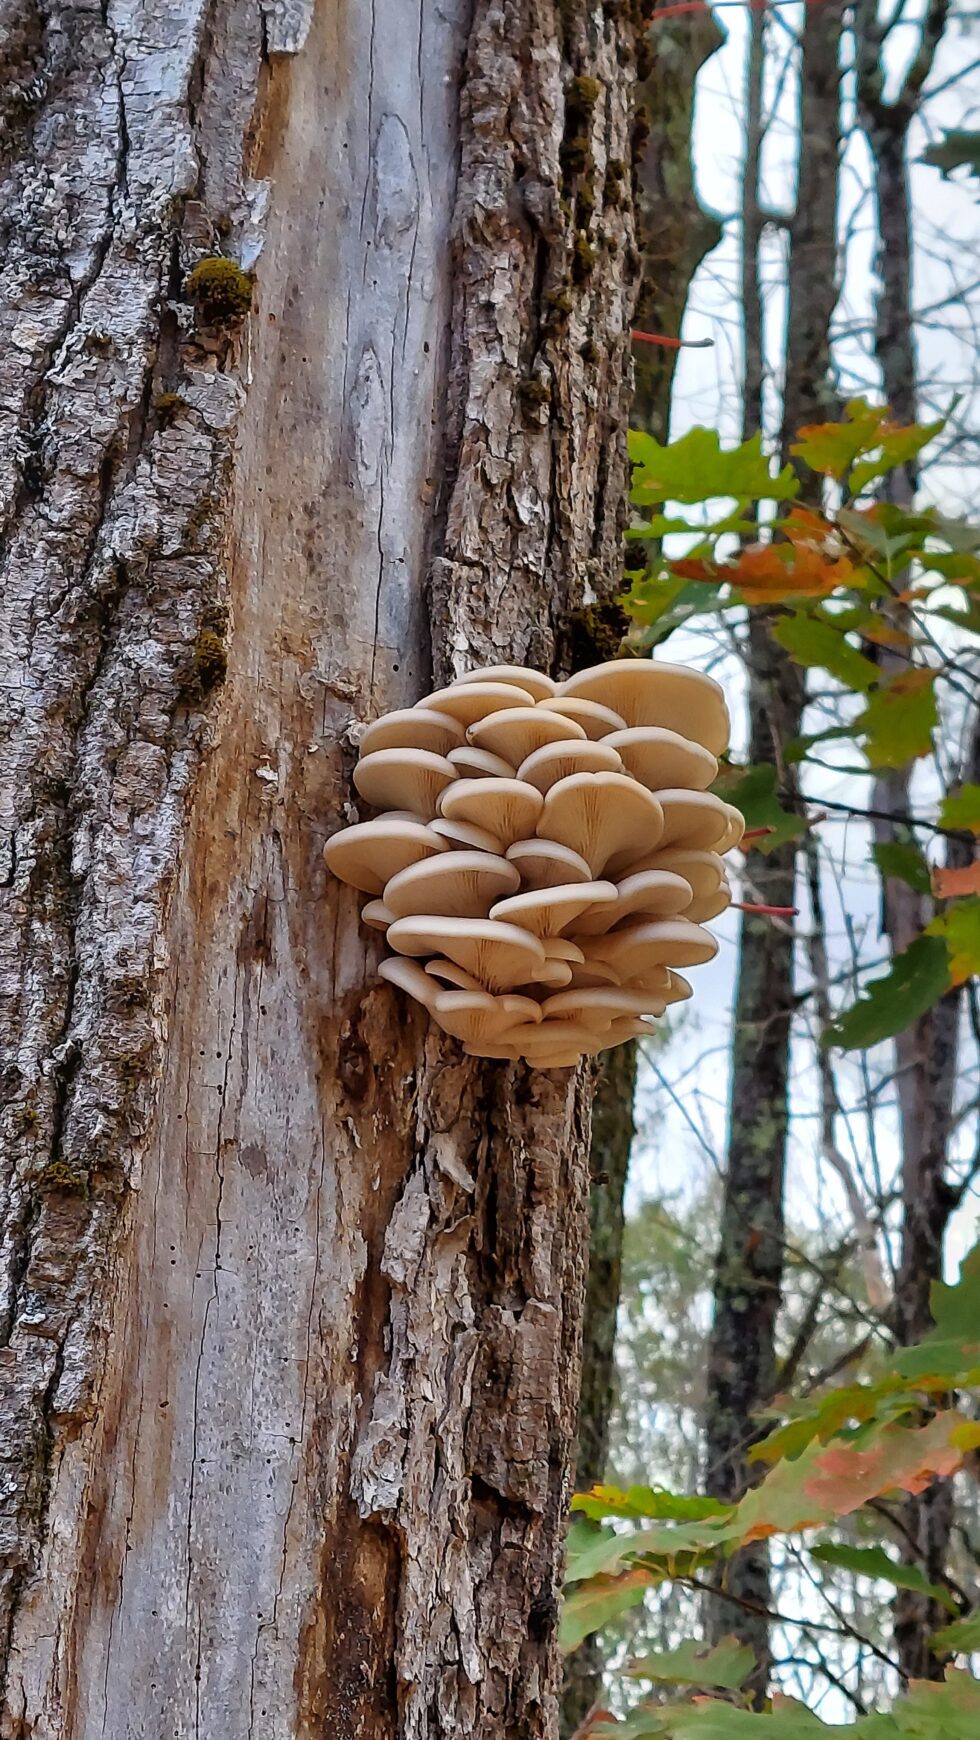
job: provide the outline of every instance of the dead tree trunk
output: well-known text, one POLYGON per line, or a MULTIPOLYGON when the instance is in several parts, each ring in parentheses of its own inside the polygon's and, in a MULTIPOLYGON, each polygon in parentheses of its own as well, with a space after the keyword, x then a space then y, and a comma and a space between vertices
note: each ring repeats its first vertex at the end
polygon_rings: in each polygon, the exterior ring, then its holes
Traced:
MULTIPOLYGON (((875 346, 885 398, 899 422, 917 420, 918 375, 913 314, 912 202, 908 159, 909 133, 946 24, 947 0, 932 0, 923 19, 919 43, 898 92, 885 100, 885 45, 889 30, 865 4, 855 12, 859 113, 868 142, 877 215, 881 287, 876 309, 875 346)), ((931 1326, 930 1287, 943 1273, 946 1228, 959 1199, 946 1173, 953 1122, 962 998, 957 987, 895 1039, 902 1161, 902 1231, 893 1318, 898 1341, 906 1345, 920 1340, 931 1326)), ((901 1552, 933 1582, 941 1582, 946 1570, 953 1519, 953 1493, 950 1481, 938 1481, 903 1503, 901 1552)), ((903 1677, 942 1679, 946 1663, 931 1647, 931 1636, 942 1624, 942 1605, 915 1591, 900 1591, 895 1602, 895 1645, 903 1677)), ((928 902, 897 878, 882 881, 882 930, 894 955, 905 949, 928 920, 928 902)), ((886 811, 907 811, 913 767, 909 765, 881 774, 875 784, 873 808, 886 811)), ((900 469, 890 481, 891 496, 907 508, 912 505, 918 480, 915 462, 900 469)), ((962 778, 973 780, 980 763, 980 722, 975 720, 962 778)), ((950 841, 950 863, 969 861, 969 847, 950 841)), ((875 821, 875 838, 883 843, 896 837, 892 824, 875 821)), ((892 654, 878 654, 885 668, 901 668, 892 654)))
POLYGON ((8 1740, 355 1737, 551 1737, 557 1720, 556 1598, 576 1396, 588 1196, 588 1095, 582 1079, 467 1062, 374 980, 375 953, 348 894, 326 881, 320 850, 349 803, 353 726, 472 665, 508 657, 549 664, 566 612, 619 584, 629 335, 636 267, 629 198, 606 168, 629 157, 633 30, 626 11, 545 0, 333 7, 310 0, 110 0, 107 11, 40 1, 7 38, 0 360, 3 444, 0 654, 7 705, 0 756, 0 1018, 4 1241, 0 1266, 0 1734, 8 1740))

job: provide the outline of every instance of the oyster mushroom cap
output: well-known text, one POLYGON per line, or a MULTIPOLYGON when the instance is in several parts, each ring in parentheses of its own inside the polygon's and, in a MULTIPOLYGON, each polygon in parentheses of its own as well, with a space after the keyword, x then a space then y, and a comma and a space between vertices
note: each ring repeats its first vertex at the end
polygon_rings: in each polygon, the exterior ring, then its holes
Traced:
POLYGON ((729 721, 723 690, 712 677, 678 665, 642 658, 611 661, 573 675, 559 686, 559 698, 585 698, 610 707, 622 716, 627 727, 660 726, 677 731, 719 756, 728 745, 729 721))
POLYGON ((584 964, 585 956, 581 946, 570 938, 558 936, 544 936, 542 940, 547 958, 579 964, 584 964))
POLYGON ((405 809, 428 820, 435 815, 440 794, 457 779, 455 770, 445 758, 430 751, 408 748, 392 748, 374 752, 362 758, 354 769, 353 781, 358 792, 367 803, 380 810, 405 809))
POLYGON ((729 828, 715 849, 720 853, 726 853, 740 844, 745 831, 745 818, 733 805, 726 805, 729 815, 729 828))
POLYGON ((679 789, 659 790, 656 795, 664 813, 664 830, 660 844, 663 849, 674 847, 714 851, 732 828, 731 806, 710 792, 679 789))
POLYGON ((496 711, 534 707, 534 696, 523 688, 511 683, 475 679, 434 692, 418 703, 418 707, 446 713, 453 718, 465 729, 496 711))
POLYGON ((381 899, 372 899, 365 904, 361 910, 361 921, 369 927, 384 932, 397 915, 390 910, 381 899))
POLYGON ((610 708, 582 697, 557 695, 549 704, 549 710, 576 722, 582 727, 588 739, 599 740, 609 733, 626 728, 626 721, 610 708))
POLYGON ((629 776, 613 773, 575 774, 557 782, 545 795, 538 828, 541 836, 558 841, 585 858, 596 878, 625 860, 625 868, 658 845, 663 831, 663 815, 657 798, 629 776))
POLYGON ((484 990, 494 992, 504 991, 529 982, 538 970, 545 965, 545 952, 539 939, 519 927, 486 919, 449 918, 427 915, 416 915, 396 920, 387 933, 390 946, 399 954, 444 956, 470 972, 484 990))
POLYGON ((476 991, 483 989, 477 979, 454 962, 444 959, 434 959, 426 962, 424 970, 429 975, 457 988, 476 991))
POLYGON ((599 1030, 610 1027, 616 1019, 624 1017, 657 1016, 664 1014, 666 1003, 650 992, 611 987, 569 989, 555 994, 545 1000, 542 1006, 544 1021, 543 1031, 547 1031, 547 1023, 555 1017, 577 1021, 580 1025, 599 1030))
POLYGON ((448 820, 462 821, 484 827, 506 847, 533 833, 544 801, 536 789, 517 779, 481 778, 460 780, 444 790, 439 813, 448 820))
POLYGON ((497 901, 490 914, 493 918, 520 926, 543 938, 555 938, 592 906, 614 906, 617 898, 616 886, 610 882, 594 881, 521 892, 497 901))
POLYGON ((380 895, 389 879, 406 866, 447 850, 447 843, 415 816, 408 819, 388 815, 353 825, 336 832, 324 846, 324 856, 328 869, 340 880, 370 895, 380 895))
POLYGON ((556 693, 557 685, 553 679, 545 673, 530 668, 513 665, 498 665, 480 669, 454 680, 453 687, 478 683, 492 683, 518 687, 531 694, 535 702, 549 699, 556 693))
POLYGON ((681 877, 689 884, 694 898, 699 899, 715 894, 725 882, 725 867, 722 859, 716 852, 704 850, 683 848, 670 848, 666 850, 659 849, 640 865, 636 867, 636 873, 647 870, 659 870, 674 873, 681 877))
MULTIPOLYGON (((506 856, 519 870, 522 882, 529 888, 545 888, 573 882, 593 880, 590 868, 583 856, 556 842, 542 837, 517 841, 507 849, 506 856)), ((437 821, 432 825, 435 832, 439 825, 437 821)))
POLYGON ((689 1000, 693 995, 693 988, 688 980, 684 976, 672 969, 668 969, 668 984, 663 993, 664 1001, 669 1004, 676 1002, 689 1000))
POLYGON ((384 903, 395 918, 423 914, 451 917, 486 917, 495 901, 519 887, 519 873, 504 857, 485 853, 466 851, 450 851, 438 857, 409 867, 392 878, 385 886, 384 903))
POLYGON ((681 875, 662 870, 649 870, 631 874, 619 881, 616 887, 617 898, 614 905, 598 907, 578 920, 575 928, 577 936, 594 936, 607 933, 628 918, 640 914, 660 918, 667 918, 687 912, 692 900, 691 886, 681 875))
POLYGON ((673 730, 658 726, 639 726, 611 733, 603 742, 618 753, 627 772, 654 792, 666 788, 678 787, 704 791, 718 775, 718 759, 701 745, 673 730))
POLYGON ((465 745, 460 748, 450 750, 447 756, 459 777, 466 778, 497 777, 513 778, 516 774, 516 768, 502 757, 469 745, 465 745))
POLYGON ((576 741, 586 742, 583 728, 570 720, 554 714, 546 706, 538 705, 533 708, 504 709, 470 726, 467 735, 471 743, 503 758, 517 766, 536 750, 548 743, 576 741))
POLYGON ((697 923, 704 923, 718 916, 727 909, 731 902, 731 890, 726 879, 715 893, 699 898, 694 896, 682 915, 697 923))
POLYGON ((460 724, 446 714, 420 706, 392 711, 368 725, 361 734, 359 748, 361 757, 389 748, 415 748, 446 756, 448 751, 464 743, 464 730, 460 724))
POLYGON ((380 964, 378 970, 380 977, 404 991, 429 1010, 433 1008, 438 991, 438 987, 433 980, 429 979, 416 962, 395 956, 388 956, 380 964))
POLYGON ((443 841, 444 846, 477 850, 499 855, 504 851, 501 840, 486 829, 473 824, 436 816, 429 825, 433 834, 443 841))
POLYGON ((709 931, 683 918, 643 921, 586 942, 585 951, 588 961, 605 960, 616 968, 624 985, 628 987, 640 980, 648 982, 651 968, 702 964, 714 957, 718 949, 717 941, 709 931))
POLYGON ((580 742, 558 741, 544 745, 527 756, 518 769, 518 777, 533 785, 544 795, 557 781, 577 773, 623 772, 623 763, 616 751, 605 744, 586 739, 580 742))
POLYGON ((477 1045, 484 1039, 495 1039, 517 1024, 532 1024, 541 1020, 540 1007, 530 998, 513 995, 495 996, 483 991, 453 990, 438 992, 432 1010, 434 1017, 443 1030, 465 1043, 477 1045))

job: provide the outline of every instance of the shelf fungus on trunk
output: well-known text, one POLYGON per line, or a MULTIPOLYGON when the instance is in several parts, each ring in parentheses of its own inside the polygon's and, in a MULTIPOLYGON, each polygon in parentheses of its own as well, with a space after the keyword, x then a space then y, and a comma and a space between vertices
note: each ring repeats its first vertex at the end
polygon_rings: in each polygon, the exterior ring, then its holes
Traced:
POLYGON ((668 1005, 691 996, 691 987, 676 969, 709 961, 718 946, 703 922, 723 911, 731 900, 722 855, 740 843, 744 824, 740 814, 709 790, 728 740, 728 714, 720 685, 702 673, 655 661, 629 659, 596 666, 561 683, 524 667, 499 666, 473 672, 409 708, 386 715, 365 728, 353 784, 362 798, 385 814, 340 830, 327 843, 324 857, 333 874, 369 896, 362 921, 385 934, 392 953, 380 965, 381 976, 416 1000, 470 1054, 558 1069, 649 1031, 668 1005))

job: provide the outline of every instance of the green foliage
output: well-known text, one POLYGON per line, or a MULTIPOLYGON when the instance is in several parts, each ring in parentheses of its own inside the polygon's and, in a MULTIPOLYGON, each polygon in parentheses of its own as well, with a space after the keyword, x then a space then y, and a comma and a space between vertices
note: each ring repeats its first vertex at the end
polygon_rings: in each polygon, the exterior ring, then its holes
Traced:
MULTIPOLYGON (((628 535, 652 551, 626 598, 640 645, 656 646, 694 616, 722 618, 737 635, 746 610, 764 610, 772 637, 797 666, 823 674, 818 689, 837 684, 841 704, 834 722, 783 747, 785 762, 807 769, 836 740, 852 741, 871 775, 932 756, 948 688, 963 688, 936 627, 952 624, 960 635, 980 637, 980 532, 928 508, 910 509, 885 498, 888 473, 914 462, 944 423, 898 424, 884 407, 856 399, 848 403, 839 421, 806 426, 790 446, 791 462, 776 473, 758 437, 725 450, 715 432, 699 428, 664 446, 643 433, 631 437, 636 518, 628 535), (679 535, 689 540, 684 554, 673 554, 679 535), (734 504, 719 516, 718 500, 734 504)), ((870 847, 879 873, 906 881, 919 894, 950 902, 932 918, 926 909, 922 934, 831 1023, 824 1041, 850 1051, 888 1040, 924 1013, 946 990, 980 970, 980 910, 968 897, 980 895, 980 881, 961 871, 939 871, 931 882, 927 861, 911 838, 870 847)), ((749 831, 768 830, 751 841, 752 849, 766 853, 802 835, 810 824, 805 813, 784 805, 776 768, 728 766, 715 788, 745 812, 749 831)), ((980 785, 944 794, 935 807, 938 828, 980 835, 980 785)))
POLYGON ((824 668, 843 685, 860 693, 866 693, 877 683, 879 674, 877 666, 852 644, 832 618, 816 609, 811 613, 796 611, 781 618, 774 628, 774 637, 790 654, 795 662, 805 668, 824 668))
POLYGON ((949 129, 941 139, 927 147, 922 156, 921 161, 931 166, 939 168, 946 180, 956 169, 965 168, 971 177, 980 177, 980 132, 966 129, 949 129))
POLYGON ((789 465, 774 475, 771 462, 764 452, 759 434, 733 449, 723 449, 717 431, 695 427, 675 442, 662 445, 646 433, 631 431, 629 439, 630 458, 634 467, 632 500, 639 506, 650 507, 669 501, 692 504, 729 496, 747 505, 758 499, 785 501, 796 497, 800 484, 789 465))
POLYGON ((679 1685, 686 1684, 729 1690, 737 1690, 751 1672, 754 1665, 754 1654, 750 1647, 739 1645, 735 1637, 727 1637, 712 1647, 698 1644, 695 1640, 686 1640, 674 1649, 655 1656, 648 1656, 632 1661, 627 1671, 633 1677, 645 1679, 661 1684, 679 1685))
POLYGON ((908 841, 878 842, 872 848, 872 855, 877 866, 882 875, 900 880, 919 894, 929 895, 931 890, 930 874, 928 864, 917 846, 908 841))
POLYGON ((943 938, 924 935, 915 939, 903 953, 894 959, 887 973, 865 984, 860 1000, 837 1018, 824 1033, 823 1042, 845 1050, 864 1049, 894 1036, 928 1010, 950 986, 950 952, 943 938))
MULTIPOLYGON (((596 1487, 573 1502, 591 1520, 573 1523, 568 1554, 565 1648, 574 1648, 592 1629, 641 1600, 643 1591, 726 1559, 738 1546, 777 1534, 802 1538, 851 1514, 860 1518, 866 1538, 880 1524, 868 1504, 901 1491, 920 1492, 931 1480, 953 1474, 980 1443, 980 1422, 969 1416, 980 1376, 980 1243, 966 1256, 955 1284, 935 1283, 930 1296, 935 1327, 917 1347, 901 1350, 859 1382, 829 1388, 796 1402, 783 1400, 777 1411, 787 1418, 756 1447, 755 1459, 768 1467, 764 1479, 734 1506, 648 1487, 596 1487), (949 1406, 948 1397, 962 1395, 963 1408, 949 1406)), ((694 1640, 632 1663, 627 1672, 661 1687, 686 1685, 729 1693, 726 1702, 698 1695, 690 1704, 643 1701, 622 1722, 605 1713, 594 1717, 589 1735, 618 1740, 650 1735, 784 1740, 827 1733, 826 1726, 802 1706, 781 1698, 762 1711, 747 1708, 737 1690, 751 1670, 751 1653, 728 1639, 711 1650, 694 1640)), ((976 1734, 980 1711, 980 1683, 965 1673, 949 1672, 944 1683, 914 1684, 889 1713, 863 1717, 845 1731, 857 1740, 918 1735, 923 1740, 976 1734)), ((838 1568, 924 1595, 954 1616, 962 1611, 950 1590, 929 1580, 918 1565, 902 1563, 878 1543, 860 1544, 823 1535, 808 1546, 814 1565, 838 1568)), ((980 1646, 980 1615, 970 1615, 942 1628, 933 1641, 943 1650, 966 1653, 980 1646)))
POLYGON ((929 1581, 918 1567, 901 1563, 895 1560, 881 1547, 859 1547, 848 1543, 824 1542, 811 1548, 811 1557, 818 1563, 845 1569, 857 1574, 891 1583, 895 1587, 918 1592, 937 1602, 954 1615, 958 1612, 956 1604, 946 1589, 929 1581))

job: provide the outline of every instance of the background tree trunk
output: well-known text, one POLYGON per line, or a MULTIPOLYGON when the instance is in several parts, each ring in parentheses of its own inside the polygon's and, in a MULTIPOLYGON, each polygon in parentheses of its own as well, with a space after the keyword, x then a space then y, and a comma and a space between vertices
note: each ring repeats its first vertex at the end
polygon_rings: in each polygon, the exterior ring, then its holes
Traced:
POLYGON ((350 894, 325 880, 320 847, 344 817, 357 723, 485 660, 549 662, 566 612, 619 584, 628 344, 636 263, 628 197, 607 198, 606 163, 629 159, 632 34, 628 20, 549 0, 342 9, 290 0, 258 10, 240 0, 138 5, 31 13, 15 44, 14 137, 6 162, 1 415, 7 423, 1 637, 11 734, 4 747, 1 1023, 4 1112, 0 1735, 47 1740, 112 1736, 552 1736, 557 1715, 556 1596, 576 1394, 588 1192, 588 1096, 583 1079, 465 1062, 372 977, 376 957, 350 894), (257 271, 253 311, 240 273, 188 268, 223 254, 257 271))
MULTIPOLYGON (((886 30, 868 6, 858 7, 855 17, 859 112, 869 148, 879 239, 878 268, 882 282, 875 312, 875 348, 885 400, 898 422, 915 422, 918 415, 918 375, 913 309, 912 208, 908 158, 909 136, 948 16, 946 0, 931 0, 923 21, 918 49, 893 100, 884 100, 886 30)), ((932 1326, 929 1298, 932 1282, 943 1276, 946 1229, 959 1199, 947 1175, 954 1109, 962 996, 958 986, 895 1038, 896 1084, 902 1157, 902 1227, 892 1326, 901 1345, 919 1341, 932 1326)), ((940 1583, 947 1568, 953 1519, 953 1483, 940 1480, 902 1502, 901 1556, 940 1583)), ((943 1624, 942 1605, 914 1591, 899 1591, 894 1604, 895 1647, 903 1678, 943 1679, 945 1659, 931 1648, 931 1635, 943 1624)), ((903 951, 929 920, 930 903, 896 877, 882 877, 882 931, 893 955, 903 951)), ((903 813, 909 809, 913 765, 883 772, 875 782, 872 806, 879 811, 903 813)), ((908 509, 914 500, 919 475, 914 460, 889 479, 892 498, 908 509)), ((980 722, 975 714, 961 777, 973 781, 980 767, 980 722)), ((970 844, 950 841, 949 863, 970 862, 970 844)), ((895 826, 878 818, 873 827, 878 844, 896 839, 895 826)), ((879 663, 896 674, 903 667, 897 657, 879 648, 879 663)))
MULTIPOLYGON (((771 1397, 776 1366, 776 1327, 782 1292, 785 1182, 791 1030, 795 1006, 793 930, 767 919, 744 913, 740 924, 727 1156, 708 1368, 705 1444, 707 1489, 734 1503, 757 1476, 747 1454, 761 1433, 757 1412, 771 1397)), ((836 229, 839 122, 839 8, 834 3, 806 11, 802 28, 799 83, 799 161, 796 205, 789 227, 785 368, 780 445, 783 457, 799 425, 830 416, 834 400, 829 378, 831 320, 836 300, 836 229)), ((746 335, 743 437, 759 428, 763 409, 764 341, 759 252, 763 223, 759 182, 764 54, 761 20, 753 14, 748 61, 742 276, 746 335)), ((802 673, 773 641, 762 614, 752 611, 746 633, 750 764, 773 764, 791 794, 793 774, 784 757, 785 746, 800 733, 805 697, 802 673)), ((757 1667, 750 1684, 758 1700, 765 1696, 771 1661, 767 1612, 771 1605, 768 1544, 760 1541, 734 1555, 708 1608, 709 1634, 716 1639, 733 1633, 756 1652, 757 1667)), ((779 907, 795 905, 796 846, 791 842, 752 862, 760 898, 779 907)))

